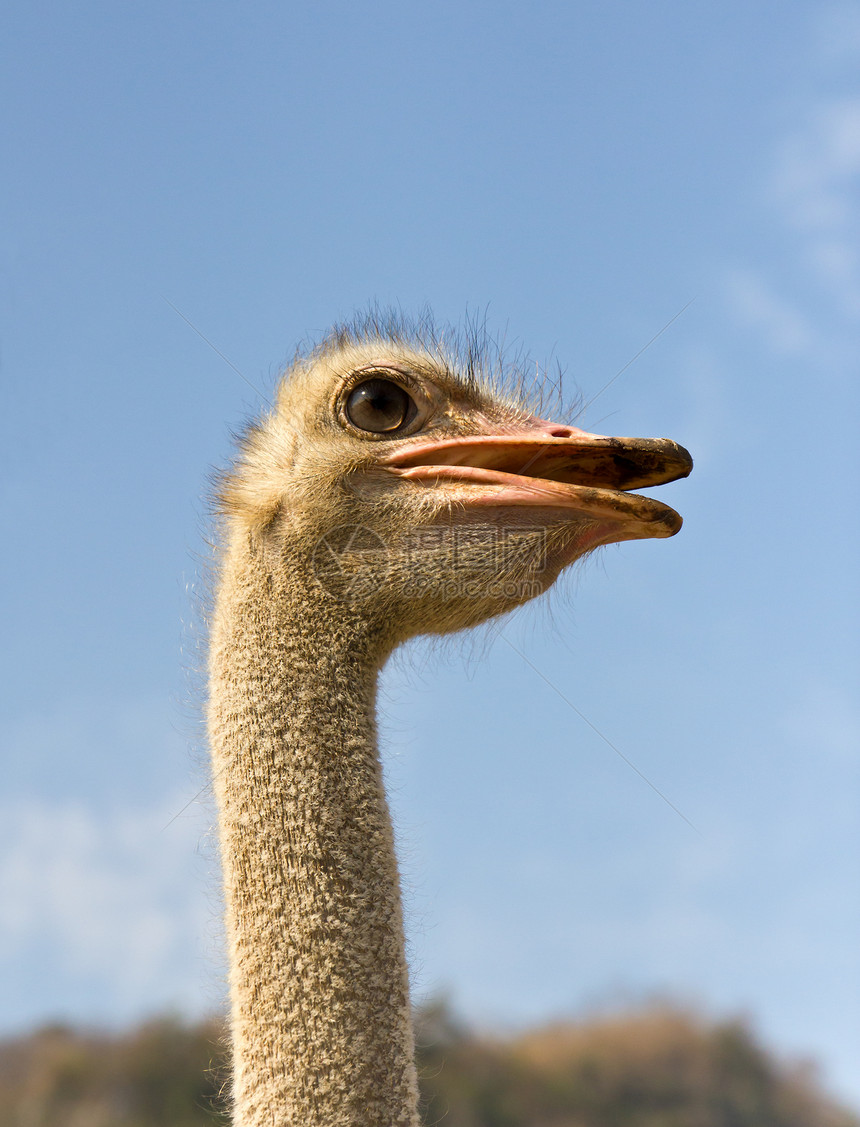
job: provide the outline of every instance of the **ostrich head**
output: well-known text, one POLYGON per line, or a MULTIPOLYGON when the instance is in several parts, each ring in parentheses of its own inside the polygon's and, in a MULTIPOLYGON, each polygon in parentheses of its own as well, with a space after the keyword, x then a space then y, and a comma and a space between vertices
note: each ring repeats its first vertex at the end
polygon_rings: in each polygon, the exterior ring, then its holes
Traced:
POLYGON ((221 500, 243 531, 271 555, 272 567, 286 567, 334 613, 370 623, 389 648, 414 635, 463 629, 510 610, 550 587, 562 569, 596 547, 618 541, 675 535, 682 518, 668 506, 630 491, 687 476, 693 464, 687 451, 667 439, 608 438, 539 417, 522 396, 512 393, 482 350, 470 349, 464 361, 445 349, 438 338, 373 326, 337 331, 286 374, 270 414, 246 433, 240 462, 222 485, 221 500))
POLYGON ((374 706, 378 671, 391 650, 412 635, 458 631, 510 610, 550 587, 561 569, 601 544, 675 534, 682 521, 672 509, 629 491, 686 475, 692 466, 688 453, 668 440, 603 438, 546 418, 510 390, 484 351, 470 347, 460 359, 429 332, 413 334, 371 321, 360 328, 336 332, 286 374, 270 414, 248 431, 237 463, 221 484, 225 541, 211 631, 209 725, 223 862, 230 953, 236 1123, 248 1127, 274 1123, 418 1125, 418 1101, 396 859, 376 742, 374 706))

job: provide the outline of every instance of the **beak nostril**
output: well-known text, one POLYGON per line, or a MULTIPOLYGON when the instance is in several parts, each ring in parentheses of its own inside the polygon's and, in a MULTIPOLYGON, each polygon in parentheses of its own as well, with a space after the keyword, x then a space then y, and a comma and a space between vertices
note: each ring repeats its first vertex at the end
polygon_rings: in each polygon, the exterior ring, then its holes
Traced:
POLYGON ((554 427, 549 432, 549 436, 555 438, 567 438, 572 437, 573 433, 572 428, 562 427, 554 427))

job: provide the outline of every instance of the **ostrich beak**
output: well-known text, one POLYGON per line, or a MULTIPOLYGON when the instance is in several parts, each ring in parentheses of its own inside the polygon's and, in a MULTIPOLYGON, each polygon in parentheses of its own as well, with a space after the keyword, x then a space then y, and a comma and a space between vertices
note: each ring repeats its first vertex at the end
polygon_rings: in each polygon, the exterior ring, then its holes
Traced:
POLYGON ((534 424, 512 433, 473 435, 410 443, 391 454, 381 463, 390 471, 423 487, 451 487, 456 499, 467 508, 525 506, 535 510, 553 510, 553 517, 592 522, 594 543, 672 536, 679 531, 683 519, 670 507, 628 490, 662 484, 687 476, 692 471, 692 458, 684 448, 668 439, 606 437, 536 419, 534 424))

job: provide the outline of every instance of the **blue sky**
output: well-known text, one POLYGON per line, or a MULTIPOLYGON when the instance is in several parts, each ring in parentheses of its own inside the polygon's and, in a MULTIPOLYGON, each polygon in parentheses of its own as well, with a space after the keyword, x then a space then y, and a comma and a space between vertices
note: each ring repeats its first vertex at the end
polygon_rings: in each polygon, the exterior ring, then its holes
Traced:
POLYGON ((200 557, 205 557, 207 471, 229 459, 232 432, 259 407, 294 348, 373 300, 459 322, 469 310, 540 365, 562 364, 567 390, 593 397, 692 299, 693 303, 591 405, 584 425, 610 433, 673 436, 695 454, 695 475, 660 492, 686 516, 677 539, 612 547, 502 629, 441 647, 415 643, 388 668, 381 707, 386 767, 402 857, 413 978, 418 995, 446 991, 470 1020, 513 1025, 659 994, 690 1000, 716 1015, 745 1012, 780 1051, 814 1055, 834 1089, 860 1104, 860 769, 857 698, 857 452, 860 285, 860 5, 853 3, 312 4, 154 3, 145 6, 12 4, 4 20, 3 57, 0 472, 4 513, 0 833, 0 1031, 54 1019, 120 1024, 170 1007, 194 1015, 219 1005, 224 988, 210 802, 198 714, 200 557), (564 695, 697 827, 695 831, 581 719, 564 695))

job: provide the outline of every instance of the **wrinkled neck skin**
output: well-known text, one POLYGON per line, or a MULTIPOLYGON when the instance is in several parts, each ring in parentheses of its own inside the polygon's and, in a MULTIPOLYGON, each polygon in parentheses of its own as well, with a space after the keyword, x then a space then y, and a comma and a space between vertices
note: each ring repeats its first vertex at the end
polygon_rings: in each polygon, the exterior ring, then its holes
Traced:
POLYGON ((249 533, 235 533, 225 552, 211 633, 209 726, 214 786, 217 795, 230 969, 234 1123, 239 1127, 418 1127, 417 1089, 398 874, 376 743, 375 700, 377 673, 392 646, 369 632, 344 606, 327 599, 299 563, 294 567, 249 533))

